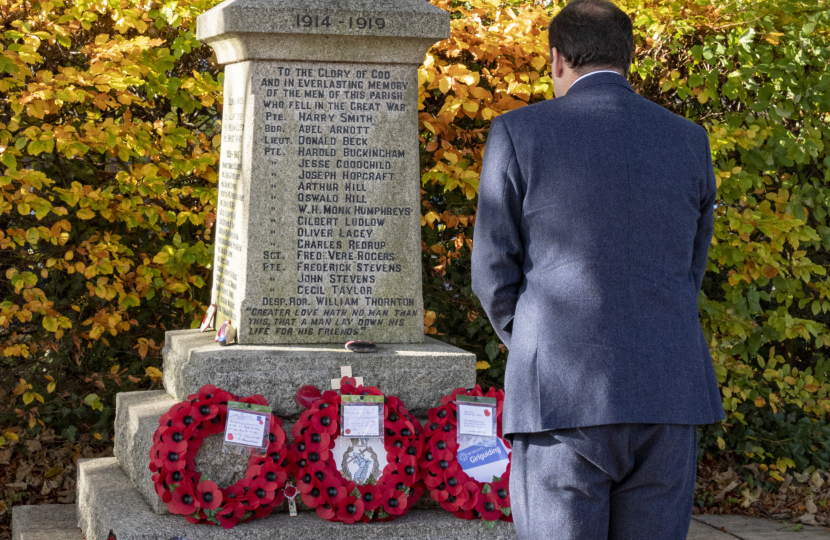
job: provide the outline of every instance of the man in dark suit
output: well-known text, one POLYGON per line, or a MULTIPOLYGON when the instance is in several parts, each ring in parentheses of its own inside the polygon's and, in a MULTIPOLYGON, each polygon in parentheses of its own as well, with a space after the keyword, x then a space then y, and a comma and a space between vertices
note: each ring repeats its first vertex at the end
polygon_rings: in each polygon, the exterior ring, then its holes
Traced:
POLYGON ((504 433, 512 437, 511 503, 519 538, 667 540, 685 540, 692 511, 697 449, 696 426, 724 419, 719 389, 698 315, 698 301, 712 235, 716 185, 706 130, 637 95, 626 80, 634 48, 631 21, 625 13, 606 0, 572 0, 553 20, 549 29, 555 99, 513 111, 493 120, 487 142, 480 185, 472 264, 473 288, 509 353, 505 382, 504 433))

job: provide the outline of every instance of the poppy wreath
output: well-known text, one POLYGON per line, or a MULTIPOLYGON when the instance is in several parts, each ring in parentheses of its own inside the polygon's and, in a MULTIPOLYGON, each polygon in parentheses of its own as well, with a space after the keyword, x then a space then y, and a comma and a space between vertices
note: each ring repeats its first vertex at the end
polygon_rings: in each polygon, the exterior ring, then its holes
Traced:
POLYGON ((153 436, 149 468, 154 473, 153 480, 156 492, 166 504, 170 513, 184 515, 190 523, 210 523, 229 529, 241 522, 264 517, 283 502, 290 461, 281 420, 272 414, 269 429, 269 440, 266 456, 253 455, 249 460, 245 477, 227 488, 220 488, 216 483, 202 477, 195 469, 195 457, 205 437, 224 432, 228 400, 267 406, 267 401, 260 394, 241 398, 212 385, 206 385, 184 402, 175 405, 159 419, 159 426, 153 436))
MULTIPOLYGON (((478 384, 470 391, 460 387, 441 399, 442 405, 428 411, 428 423, 425 429, 426 439, 424 451, 419 461, 425 486, 434 500, 440 503, 441 507, 458 517, 466 520, 481 519, 487 525, 493 527, 498 520, 512 522, 509 491, 509 480, 510 464, 502 477, 494 477, 492 482, 480 482, 466 474, 457 460, 457 453, 459 446, 457 440, 457 409, 455 401, 457 395, 493 397, 497 398, 497 435, 502 438, 502 417, 504 398, 503 390, 496 391, 493 387, 485 395, 478 384)), ((506 447, 510 448, 509 441, 502 440, 506 447)))
POLYGON ((304 387, 298 391, 297 401, 307 407, 292 428, 293 442, 289 449, 295 459, 292 469, 303 503, 316 510, 319 517, 331 521, 348 523, 378 521, 390 521, 408 512, 424 492, 419 479, 418 461, 423 447, 423 428, 415 418, 410 415, 400 399, 394 396, 386 396, 383 406, 385 436, 384 443, 388 461, 377 480, 372 475, 364 485, 345 479, 336 465, 331 451, 340 433, 340 407, 342 395, 384 395, 375 387, 356 386, 355 378, 342 377, 340 391, 327 391, 311 403, 307 390, 320 391, 312 387, 304 387))

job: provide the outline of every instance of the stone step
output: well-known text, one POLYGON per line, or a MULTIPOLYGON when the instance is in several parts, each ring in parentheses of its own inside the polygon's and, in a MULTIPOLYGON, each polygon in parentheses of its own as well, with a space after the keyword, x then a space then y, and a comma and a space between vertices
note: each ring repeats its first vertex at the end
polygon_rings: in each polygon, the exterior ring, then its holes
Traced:
POLYGON ((13 506, 12 511, 12 540, 83 540, 83 535, 77 524, 77 508, 75 504, 52 504, 48 505, 31 505, 13 506))
POLYGON ((499 523, 494 530, 487 530, 481 522, 469 522, 455 518, 452 514, 439 510, 414 510, 393 522, 349 525, 324 521, 311 512, 301 512, 299 516, 293 518, 284 513, 276 513, 266 518, 252 521, 228 530, 213 526, 188 524, 184 517, 170 514, 158 515, 149 507, 118 465, 116 458, 102 458, 78 461, 78 520, 87 540, 107 540, 109 532, 113 531, 118 540, 168 540, 177 537, 193 540, 363 540, 386 539, 406 540, 427 539, 434 540, 515 539, 515 533, 512 524, 499 523))
POLYGON ((332 378, 339 378, 340 366, 351 365, 354 376, 362 376, 366 385, 377 386, 385 393, 399 396, 411 413, 419 417, 426 417, 428 409, 439 404, 440 398, 459 387, 469 388, 476 384, 475 355, 427 336, 423 343, 397 344, 378 344, 378 352, 362 354, 348 351, 341 345, 233 345, 224 347, 215 343, 213 333, 194 330, 179 330, 166 332, 164 352, 164 385, 169 394, 181 401, 204 385, 211 384, 238 395, 261 394, 267 399, 275 414, 284 419, 297 418, 302 411, 293 398, 297 390, 304 385, 313 385, 323 390, 329 389, 332 378))

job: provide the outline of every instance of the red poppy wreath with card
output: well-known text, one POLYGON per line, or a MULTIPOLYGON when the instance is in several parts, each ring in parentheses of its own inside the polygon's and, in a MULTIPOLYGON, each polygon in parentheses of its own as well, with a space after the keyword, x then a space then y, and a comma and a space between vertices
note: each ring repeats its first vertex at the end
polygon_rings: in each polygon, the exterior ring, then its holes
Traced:
POLYGON ((267 406, 266 400, 259 395, 240 398, 213 385, 206 385, 184 402, 175 405, 159 419, 159 427, 153 435, 153 445, 150 452, 150 470, 155 473, 153 479, 156 491, 171 513, 184 515, 190 523, 208 523, 230 528, 241 522, 266 516, 284 501, 284 489, 288 475, 289 457, 281 419, 271 414, 266 456, 253 455, 249 460, 245 478, 226 488, 222 488, 196 471, 195 458, 205 437, 224 432, 229 400, 267 406))
MULTIPOLYGON (((426 440, 424 451, 419 461, 423 481, 432 498, 440 503, 441 507, 462 519, 480 519, 492 526, 497 520, 512 521, 510 508, 509 481, 510 464, 509 459, 510 444, 502 436, 502 418, 504 391, 491 388, 485 395, 477 384, 472 390, 460 388, 441 399, 442 405, 429 410, 427 424, 425 428, 426 440), (466 440, 462 437, 463 444, 459 444, 458 427, 458 396, 495 398, 496 431, 495 436, 488 439, 477 438, 466 440)), ((485 409, 481 412, 488 417, 493 413, 485 409)))
POLYGON ((339 391, 327 391, 321 395, 315 387, 302 387, 295 398, 307 408, 292 429, 294 441, 290 449, 296 460, 292 469, 303 502, 324 519, 348 523, 392 520, 408 512, 424 491, 420 484, 418 462, 423 446, 423 429, 418 421, 410 415, 399 398, 387 395, 378 406, 382 405, 382 439, 364 439, 341 433, 341 402, 345 396, 384 396, 376 387, 356 386, 355 378, 343 377, 339 391), (314 401, 313 393, 320 397, 314 401))

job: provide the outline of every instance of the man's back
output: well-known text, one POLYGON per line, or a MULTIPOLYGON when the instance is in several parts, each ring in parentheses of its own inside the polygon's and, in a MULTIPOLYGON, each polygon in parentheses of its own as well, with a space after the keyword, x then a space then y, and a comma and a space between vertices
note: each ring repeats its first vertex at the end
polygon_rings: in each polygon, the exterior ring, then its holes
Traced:
POLYGON ((505 434, 619 423, 697 424, 717 421, 723 414, 711 360, 698 319, 697 301, 712 231, 712 209, 716 192, 705 130, 638 96, 619 73, 597 73, 581 79, 563 97, 510 112, 493 123, 486 149, 478 213, 500 217, 477 222, 473 258, 473 286, 510 350, 506 377, 505 434), (501 315, 499 307, 512 303, 515 307, 501 315))

